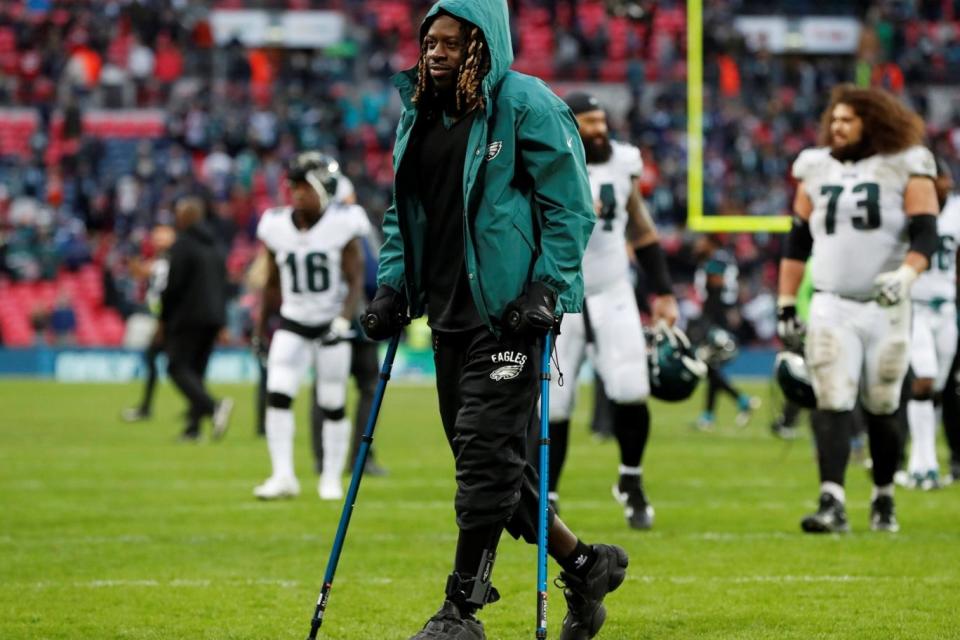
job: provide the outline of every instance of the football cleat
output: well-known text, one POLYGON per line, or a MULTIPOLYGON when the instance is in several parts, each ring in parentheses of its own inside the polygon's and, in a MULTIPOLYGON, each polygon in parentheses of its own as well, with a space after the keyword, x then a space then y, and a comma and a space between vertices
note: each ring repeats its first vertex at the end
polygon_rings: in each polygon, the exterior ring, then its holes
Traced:
POLYGON ((563 570, 554 584, 562 588, 567 603, 568 611, 563 621, 559 640, 587 640, 596 636, 605 621, 606 615, 603 599, 609 593, 614 591, 624 582, 628 558, 624 549, 613 545, 596 544, 591 546, 596 554, 596 559, 585 579, 563 570))
POLYGON ((337 476, 332 474, 322 474, 318 483, 318 491, 319 497, 323 500, 341 500, 344 496, 341 479, 337 476))
POLYGON ((879 496, 871 502, 871 512, 870 516, 871 530, 876 531, 896 532, 899 531, 899 525, 896 518, 895 513, 894 501, 892 496, 879 496))
POLYGON ((299 495, 300 489, 299 484, 296 478, 287 478, 271 476, 266 481, 254 488, 253 493, 255 497, 261 500, 275 500, 295 497, 299 495))
POLYGON ((747 426, 752 416, 753 411, 760 407, 761 402, 759 398, 742 395, 738 399, 738 412, 735 418, 736 425, 741 428, 747 426))
POLYGON ((715 422, 713 413, 705 410, 697 419, 697 420, 694 424, 695 428, 701 431, 712 431, 715 427, 715 422))
POLYGON ((846 515, 844 504, 828 493, 821 493, 819 500, 818 511, 805 517, 801 522, 802 531, 809 533, 845 533, 849 531, 849 526, 846 515))
POLYGON ((624 514, 628 524, 631 528, 645 530, 652 528, 654 517, 654 509, 649 503, 644 493, 640 476, 621 476, 619 482, 612 487, 613 496, 624 508, 624 514))

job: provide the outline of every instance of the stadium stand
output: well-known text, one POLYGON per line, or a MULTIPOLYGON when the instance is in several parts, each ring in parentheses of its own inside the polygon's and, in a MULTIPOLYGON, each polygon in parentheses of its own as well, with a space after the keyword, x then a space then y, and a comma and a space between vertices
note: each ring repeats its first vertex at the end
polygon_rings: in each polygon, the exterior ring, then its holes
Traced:
MULTIPOLYGON (((392 174, 390 158, 398 107, 389 76, 417 60, 416 29, 429 2, 392 0, 223 0, 210 4, 167 0, 132 4, 115 0, 12 0, 0 4, 0 139, 0 330, 5 345, 25 345, 48 339, 38 306, 49 312, 61 291, 76 313, 76 344, 120 344, 124 319, 141 305, 142 288, 130 265, 150 251, 148 232, 155 223, 169 221, 172 198, 192 190, 207 193, 218 227, 231 247, 230 271, 237 283, 255 251, 253 234, 259 212, 282 199, 282 161, 299 148, 320 148, 337 154, 362 203, 376 217, 389 203, 392 174), (228 9, 321 9, 342 12, 353 25, 342 43, 325 49, 252 49, 237 42, 215 45, 210 11, 228 9)), ((816 118, 829 86, 841 80, 880 84, 899 92, 928 117, 928 93, 960 77, 960 1, 876 2, 867 14, 855 3, 843 10, 864 21, 859 50, 853 56, 780 55, 750 49, 731 26, 740 14, 823 12, 822 3, 721 0, 705 7, 705 134, 706 209, 713 212, 760 214, 787 213, 791 195, 788 168, 796 152, 815 139, 816 118)), ((563 85, 613 83, 627 91, 616 116, 618 134, 641 146, 645 160, 644 193, 662 229, 678 283, 689 283, 694 268, 683 226, 686 215, 686 24, 684 3, 671 0, 633 2, 510 1, 517 69, 563 85)), ((744 298, 769 295, 778 247, 777 239, 744 236, 729 240, 740 261, 744 298)), ((939 114, 930 130, 933 147, 959 169, 960 112, 939 114)), ((238 324, 233 339, 243 339, 238 324)))

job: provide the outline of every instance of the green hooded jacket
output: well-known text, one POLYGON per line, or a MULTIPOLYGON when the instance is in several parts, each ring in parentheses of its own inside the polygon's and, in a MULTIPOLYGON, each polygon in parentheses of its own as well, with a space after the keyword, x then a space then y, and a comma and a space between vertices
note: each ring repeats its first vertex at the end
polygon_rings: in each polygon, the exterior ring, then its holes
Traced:
MULTIPOLYGON (((441 0, 432 7, 421 29, 421 40, 433 16, 442 11, 478 26, 483 32, 491 58, 491 67, 482 84, 487 107, 466 116, 472 119, 463 174, 465 265, 469 285, 479 316, 493 332, 508 303, 522 293, 531 281, 541 281, 557 294, 557 314, 581 311, 583 294, 581 262, 595 220, 582 143, 572 111, 539 79, 508 70, 513 58, 507 7, 504 0, 441 0)), ((406 291, 413 317, 423 315, 425 304, 422 276, 426 216, 414 188, 403 183, 401 167, 418 112, 412 101, 418 79, 416 67, 393 77, 404 105, 396 135, 393 159, 395 175, 393 205, 386 211, 383 226, 385 240, 380 253, 378 284, 406 291)))

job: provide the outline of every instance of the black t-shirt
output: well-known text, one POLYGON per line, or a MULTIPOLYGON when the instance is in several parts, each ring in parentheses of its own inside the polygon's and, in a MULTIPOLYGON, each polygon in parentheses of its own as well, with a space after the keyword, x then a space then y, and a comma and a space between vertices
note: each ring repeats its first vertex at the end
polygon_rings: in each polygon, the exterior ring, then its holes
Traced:
POLYGON ((455 122, 443 116, 423 114, 414 132, 415 177, 419 196, 427 218, 423 272, 423 285, 427 294, 428 326, 437 331, 463 331, 481 327, 483 323, 476 309, 468 283, 465 265, 463 175, 466 151, 472 118, 467 117, 455 122))

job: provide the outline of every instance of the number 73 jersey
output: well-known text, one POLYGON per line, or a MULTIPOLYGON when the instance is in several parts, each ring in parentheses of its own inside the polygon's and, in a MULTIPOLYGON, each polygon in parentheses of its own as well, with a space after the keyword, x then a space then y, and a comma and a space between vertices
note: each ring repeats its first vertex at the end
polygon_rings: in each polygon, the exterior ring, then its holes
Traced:
POLYGON ((340 314, 347 291, 347 286, 342 275, 342 253, 349 241, 368 234, 370 227, 365 211, 360 206, 332 204, 315 224, 306 229, 298 229, 294 222, 292 206, 265 210, 258 225, 257 236, 274 255, 280 274, 282 301, 280 311, 282 317, 307 326, 318 326, 328 323, 340 314))
POLYGON ((910 178, 916 176, 936 177, 936 164, 930 151, 920 145, 895 154, 878 154, 856 161, 841 162, 832 156, 829 148, 804 149, 793 165, 793 177, 803 182, 803 187, 813 204, 810 226, 813 239, 812 276, 815 289, 855 299, 869 299, 875 295, 874 280, 880 273, 893 270, 901 265, 908 249, 907 220, 903 207, 905 189, 910 178))

